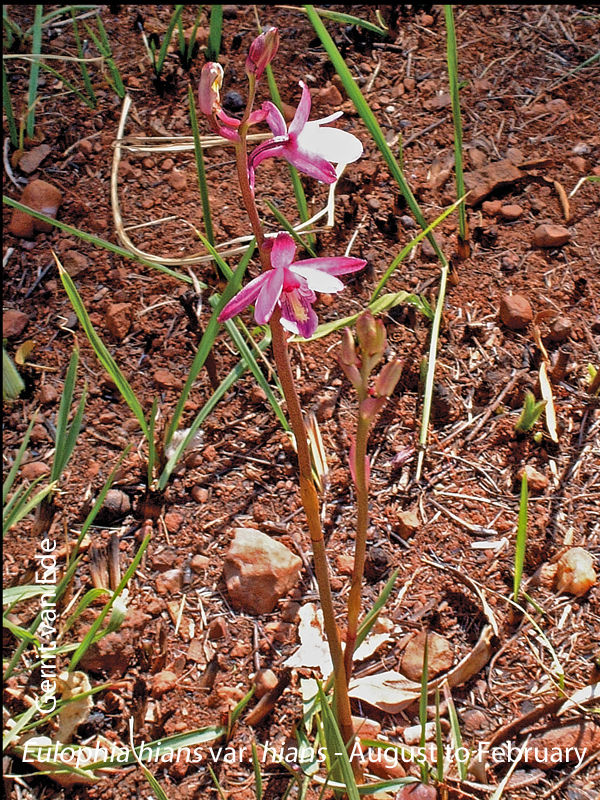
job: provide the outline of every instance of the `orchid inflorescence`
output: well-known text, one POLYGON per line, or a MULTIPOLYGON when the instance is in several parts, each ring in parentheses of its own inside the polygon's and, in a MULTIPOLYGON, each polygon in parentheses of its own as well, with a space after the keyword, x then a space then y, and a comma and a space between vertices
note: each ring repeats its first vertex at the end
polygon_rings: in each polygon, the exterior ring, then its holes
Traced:
MULTIPOLYGON (((273 239, 266 240, 263 246, 270 251, 270 269, 253 280, 225 306, 219 317, 220 323, 228 320, 256 300, 255 319, 260 324, 268 323, 276 306, 280 308, 282 325, 288 330, 305 338, 311 337, 317 326, 317 318, 312 306, 316 299, 315 291, 337 293, 344 287, 336 276, 360 270, 367 263, 361 259, 346 257, 315 258, 294 262, 296 246, 290 234, 281 232, 273 239)), ((302 96, 293 119, 288 127, 279 109, 271 101, 265 101, 260 110, 249 112, 247 120, 248 126, 266 122, 273 136, 256 147, 247 157, 247 175, 252 194, 255 187, 255 172, 260 163, 268 158, 282 158, 307 175, 328 184, 335 182, 338 176, 332 162, 348 164, 358 159, 363 149, 360 140, 351 133, 325 125, 339 118, 343 112, 337 112, 323 119, 310 122, 311 98, 307 85, 301 80, 302 96)), ((203 67, 199 88, 199 109, 209 117, 214 128, 223 137, 238 142, 241 121, 228 115, 221 106, 220 95, 224 72, 221 64, 210 62, 203 67)), ((252 89, 278 50, 279 38, 277 28, 270 28, 252 42, 245 65, 252 89)))

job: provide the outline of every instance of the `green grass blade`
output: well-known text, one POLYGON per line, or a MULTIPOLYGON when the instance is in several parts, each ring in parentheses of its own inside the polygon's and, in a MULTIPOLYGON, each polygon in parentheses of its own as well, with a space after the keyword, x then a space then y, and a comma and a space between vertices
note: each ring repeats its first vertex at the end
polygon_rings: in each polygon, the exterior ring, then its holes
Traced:
POLYGON ((149 432, 144 413, 142 408, 130 385, 110 353, 94 329, 80 296, 70 276, 55 255, 55 259, 58 267, 61 280, 81 325, 97 357, 112 379, 127 404, 136 417, 145 436, 149 440, 149 432))
POLYGON ((69 630, 86 608, 99 597, 106 594, 110 595, 111 593, 108 589, 102 588, 93 588, 88 591, 79 602, 75 610, 66 621, 61 630, 61 638, 69 630))
MULTIPOLYGON (((465 189, 463 173, 463 145, 462 126, 459 91, 457 42, 455 31, 453 7, 449 5, 444 5, 444 9, 447 34, 447 62, 453 120, 454 132, 455 176, 457 196, 462 198, 465 194, 465 189)), ((467 241, 468 237, 467 222, 465 205, 461 204, 459 208, 459 235, 463 242, 467 241)))
POLYGON ((7 476, 4 480, 3 485, 3 506, 14 481, 21 464, 22 459, 24 455, 28 445, 32 429, 37 420, 37 412, 34 413, 26 431, 22 442, 16 455, 12 466, 9 471, 7 476))
MULTIPOLYGON (((247 369, 245 362, 241 361, 220 384, 198 414, 190 427, 186 436, 178 446, 163 469, 158 485, 158 490, 163 491, 177 463, 205 420, 219 402, 247 369)), ((268 327, 264 339, 256 346, 261 350, 265 350, 269 345, 271 341, 270 329, 268 327)))
POLYGON ((26 600, 44 593, 52 589, 51 585, 28 584, 26 585, 17 585, 4 588, 2 594, 2 602, 3 606, 9 606, 12 608, 21 601, 26 600))
POLYGON ((441 783, 444 779, 444 756, 440 709, 440 702, 439 687, 437 687, 435 694, 435 706, 436 710, 435 725, 435 730, 436 748, 437 752, 436 757, 436 769, 437 773, 436 777, 437 781, 441 783))
POLYGON ((3 536, 32 510, 36 507, 52 492, 56 489, 57 483, 53 482, 28 499, 33 487, 30 487, 25 494, 6 517, 3 516, 3 536))
POLYGON ((312 258, 317 258, 316 254, 311 245, 303 240, 303 239, 284 215, 269 199, 264 199, 267 205, 283 229, 287 231, 294 239, 298 245, 308 251, 308 252, 312 258))
POLYGON ((208 61, 217 61, 220 52, 223 20, 223 5, 211 5, 208 46, 206 52, 206 57, 208 61))
MULTIPOLYGON (((417 201, 412 192, 370 107, 361 92, 344 60, 316 11, 312 5, 305 5, 304 8, 314 28, 337 72, 349 97, 353 102, 371 134, 418 223, 422 229, 426 228, 427 224, 417 201)), ((431 232, 427 237, 442 265, 447 267, 447 262, 431 232)))
MULTIPOLYGON (((102 248, 128 259, 161 272, 188 284, 193 284, 192 279, 188 276, 170 269, 162 265, 145 259, 134 254, 130 251, 92 234, 87 233, 20 203, 3 194, 3 203, 8 206, 23 211, 37 219, 48 223, 60 230, 75 236, 86 242, 102 248)), ((200 288, 209 288, 206 284, 200 282, 200 288)))
POLYGON ((112 596, 101 611, 84 638, 75 651, 69 664, 69 671, 73 671, 79 661, 83 656, 91 644, 96 634, 99 630, 105 618, 111 610, 123 591, 136 569, 150 541, 152 534, 148 533, 140 546, 131 564, 123 576, 117 588, 112 596))
POLYGON ((31 63, 28 94, 28 104, 29 112, 27 115, 26 129, 28 137, 33 138, 35 129, 35 107, 38 89, 40 62, 36 57, 40 55, 41 51, 43 5, 36 5, 33 28, 32 45, 32 55, 34 58, 31 63))
POLYGON ((50 479, 54 481, 58 479, 62 471, 63 463, 63 451, 65 448, 68 432, 68 420, 75 386, 79 353, 78 348, 75 347, 71 356, 64 382, 62 395, 57 416, 55 450, 55 454, 50 479))
MULTIPOLYGON (((52 599, 52 606, 59 601, 73 577, 81 559, 76 557, 71 563, 60 581, 56 587, 54 595, 52 599)), ((27 642, 22 642, 13 655, 4 673, 4 681, 8 679, 20 661, 22 655, 27 646, 27 642)), ((33 637, 42 620, 42 616, 39 612, 36 617, 29 627, 28 632, 33 637)))
POLYGON ((185 37, 183 25, 181 18, 181 15, 177 20, 177 31, 178 47, 180 56, 185 57, 186 48, 185 45, 185 37))
POLYGON ((521 485, 520 502, 516 543, 513 588, 513 600, 517 603, 519 593, 525 559, 527 539, 528 511, 528 485, 526 472, 523 470, 521 485))
MULTIPOLYGON (((451 737, 454 752, 458 753, 460 748, 462 748, 462 737, 458 717, 451 693, 447 683, 444 686, 447 703, 451 737)), ((460 779, 462 781, 466 780, 468 765, 463 759, 457 759, 457 767, 460 779)))
POLYGON ((255 786, 256 800, 262 800, 262 776, 261 769, 258 757, 258 754, 255 742, 253 740, 252 745, 252 758, 255 781, 255 786))
POLYGON ((194 142, 194 146, 198 183, 200 193, 206 237, 210 244, 214 246, 215 242, 210 205, 203 154, 202 150, 193 88, 189 85, 188 90, 188 99, 190 111, 190 119, 194 142))
POLYGON ((371 298, 371 303, 377 298, 385 286, 390 277, 397 268, 411 251, 415 247, 444 220, 459 207, 460 208, 464 207, 464 197, 462 197, 450 206, 429 225, 407 244, 398 254, 387 269, 378 284, 371 298))
MULTIPOLYGON (((382 36, 386 36, 388 32, 387 29, 378 26, 368 21, 346 13, 332 11, 321 8, 316 8, 315 10, 319 17, 346 24, 354 25, 382 36)), ((301 7, 296 10, 304 10, 301 7)))
MULTIPOLYGON (((113 56, 112 51, 108 37, 100 16, 98 15, 96 18, 98 29, 102 42, 103 52, 100 50, 106 59, 114 84, 114 88, 116 92, 121 99, 125 98, 126 91, 119 71, 115 63, 113 56)), ((94 37, 96 45, 98 46, 98 39, 94 37)))
MULTIPOLYGON (((215 341, 219 328, 217 317, 227 302, 239 291, 243 277, 255 247, 255 241, 252 239, 235 272, 231 272, 231 276, 219 302, 218 306, 214 309, 201 340, 181 395, 174 411, 165 439, 165 446, 169 444, 174 433, 178 428, 188 396, 196 380, 215 341)), ((204 245, 217 262, 220 257, 203 235, 199 234, 204 245)))
POLYGON ((51 74, 60 80, 68 90, 73 92, 88 108, 93 108, 95 107, 91 100, 63 75, 51 66, 46 64, 42 60, 39 63, 41 69, 51 74))
POLYGON ((192 60, 197 33, 202 17, 202 7, 200 7, 195 20, 194 25, 191 32, 190 39, 186 50, 185 57, 186 68, 189 68, 192 60))
POLYGON ((154 478, 154 471, 157 461, 157 453, 155 435, 155 427, 158 404, 158 398, 154 397, 152 406, 149 417, 149 423, 148 446, 149 453, 147 475, 147 485, 149 488, 152 486, 154 478))
POLYGON ((340 731, 320 682, 318 685, 318 696, 322 714, 327 743, 327 749, 334 758, 335 762, 334 767, 338 766, 344 783, 349 800, 359 800, 359 795, 356 782, 346 748, 346 744, 343 740, 340 731))
POLYGON ((14 148, 18 148, 19 140, 14 114, 11 97, 8 84, 8 78, 3 60, 2 67, 2 83, 3 109, 6 116, 9 130, 9 135, 11 143, 14 148))
POLYGON ((95 108, 97 104, 97 100, 86 64, 84 60, 85 56, 83 50, 81 39, 77 22, 75 10, 71 7, 71 14, 73 25, 73 31, 77 49, 78 55, 80 59, 79 65, 86 91, 91 104, 91 108, 95 108))
POLYGON ((180 18, 184 7, 183 5, 177 5, 172 15, 164 37, 161 46, 155 68, 158 77, 161 73, 175 26, 180 18))

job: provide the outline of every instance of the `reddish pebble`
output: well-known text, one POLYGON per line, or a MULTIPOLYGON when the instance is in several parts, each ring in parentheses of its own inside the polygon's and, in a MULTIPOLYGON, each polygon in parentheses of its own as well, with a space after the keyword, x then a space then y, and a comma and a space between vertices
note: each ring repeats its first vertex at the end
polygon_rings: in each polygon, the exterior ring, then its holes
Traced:
POLYGON ((563 226, 549 223, 540 225, 533 231, 533 244, 538 247, 545 248, 552 248, 561 246, 567 243, 571 237, 569 230, 563 226))
POLYGON ((500 210, 502 206, 501 202, 497 200, 493 201, 484 201, 482 204, 482 211, 487 215, 491 216, 495 216, 500 213, 500 210))
POLYGON ((209 497, 209 493, 207 489, 203 487, 198 486, 194 486, 191 491, 192 498, 198 503, 201 504, 206 503, 209 497))
POLYGON ((3 327, 3 338, 11 338, 20 336, 29 322, 28 316, 24 313, 15 309, 9 309, 3 313, 2 325, 3 327))
POLYGON ((517 294, 503 296, 500 303, 500 318, 503 324, 512 330, 523 330, 533 319, 533 310, 527 298, 522 295, 517 294))
POLYGON ((32 481, 50 473, 50 467, 46 464, 42 462, 29 462, 22 467, 21 472, 22 476, 28 480, 32 481))
POLYGON ((513 204, 507 205, 501 207, 499 212, 501 217, 506 220, 510 221, 515 220, 521 217, 523 213, 523 209, 518 205, 513 204))
POLYGON ((39 399, 40 403, 45 405, 55 403, 58 397, 58 391, 50 384, 46 384, 40 388, 39 399))

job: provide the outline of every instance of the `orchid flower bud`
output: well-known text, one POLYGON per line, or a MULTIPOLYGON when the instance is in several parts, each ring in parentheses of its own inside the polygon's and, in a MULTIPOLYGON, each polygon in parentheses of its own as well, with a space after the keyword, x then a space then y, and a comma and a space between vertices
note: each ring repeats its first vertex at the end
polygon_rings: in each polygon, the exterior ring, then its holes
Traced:
POLYGON ((379 397, 389 397, 391 396, 402 373, 403 363, 398 360, 394 360, 385 364, 377 377, 375 384, 375 394, 379 397))
POLYGON ((354 365, 356 366, 360 363, 356 351, 354 338, 350 329, 345 327, 342 332, 342 336, 340 358, 341 363, 348 365, 354 365))
POLYGON ((359 316, 356 325, 357 334, 360 346, 363 353, 366 358, 374 358, 374 364, 382 357, 386 346, 386 334, 385 327, 382 321, 374 318, 369 310, 359 316))
POLYGON ((198 92, 199 109, 204 114, 210 116, 220 108, 220 90, 223 80, 223 68, 218 62, 207 62, 202 69, 198 92))
POLYGON ((261 77, 266 67, 273 59, 279 47, 279 36, 278 29, 274 27, 270 27, 269 29, 255 38, 250 46, 249 54, 246 60, 245 70, 248 75, 255 74, 257 81, 261 77))

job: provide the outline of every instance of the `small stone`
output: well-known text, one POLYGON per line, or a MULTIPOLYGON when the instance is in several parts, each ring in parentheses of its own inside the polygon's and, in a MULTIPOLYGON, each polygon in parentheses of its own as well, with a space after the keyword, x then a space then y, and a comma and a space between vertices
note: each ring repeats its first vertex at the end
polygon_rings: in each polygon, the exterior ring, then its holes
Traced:
POLYGON ((527 465, 518 472, 517 477, 520 484, 521 481, 524 474, 526 475, 528 488, 535 493, 539 493, 544 491, 548 487, 549 483, 548 477, 541 473, 531 465, 527 465))
POLYGON ((48 432, 44 426, 38 423, 33 426, 30 437, 32 442, 36 443, 48 440, 48 432))
POLYGON ((495 216, 499 214, 502 207, 501 201, 497 200, 493 200, 491 201, 484 201, 482 204, 482 209, 483 213, 489 216, 495 216))
POLYGON ((255 693, 256 697, 260 699, 262 697, 277 686, 278 682, 277 677, 273 671, 269 669, 259 669, 252 681, 256 689, 255 693))
POLYGON ((190 564, 190 568, 197 574, 198 574, 206 570, 210 565, 210 560, 208 557, 201 554, 195 554, 192 558, 190 564))
POLYGON ((597 577, 594 568, 594 560, 591 554, 582 547, 570 548, 557 562, 556 587, 558 593, 567 592, 578 597, 583 595, 596 583, 597 577))
POLYGON ((46 463, 34 461, 35 462, 29 462, 22 466, 21 473, 22 477, 28 480, 33 481, 45 475, 50 474, 50 468, 46 463))
POLYGON ((336 562, 338 571, 342 574, 348 575, 352 575, 354 568, 354 556, 349 553, 339 553, 336 557, 336 562))
POLYGON ((51 147, 46 144, 42 144, 23 154, 19 161, 19 168, 25 173, 30 174, 36 170, 41 163, 51 151, 51 147))
POLYGON ((166 369, 159 369, 155 371, 153 376, 155 384, 160 388, 179 388, 181 384, 178 378, 166 369))
MULTIPOLYGON (((402 734, 404 741, 407 745, 417 745, 420 741, 423 729, 422 725, 416 725, 405 728, 402 734)), ((436 731, 436 725, 435 721, 432 721, 425 724, 425 741, 431 741, 435 739, 436 731)))
POLYGON ((235 535, 225 559, 224 572, 228 592, 234 607, 255 614, 262 614, 271 612, 280 598, 296 585, 302 565, 302 560, 281 543, 256 530, 245 528, 236 528, 235 535))
POLYGON ((515 253, 509 253, 502 257, 501 262, 501 268, 506 272, 512 272, 517 269, 520 263, 520 257, 515 253))
POLYGON ((29 317, 24 313, 15 309, 9 309, 3 313, 2 326, 3 324, 3 338, 12 338, 20 336, 23 332, 29 321, 29 317))
POLYGON ((434 17, 428 14, 424 14, 421 19, 421 24, 425 27, 429 27, 433 25, 434 23, 434 17))
POLYGON ((130 642, 131 631, 127 630, 121 630, 105 636, 99 641, 89 647, 80 660, 80 667, 87 672, 97 673, 104 672, 112 676, 121 677, 126 673, 133 655, 133 649, 130 642))
POLYGON ((216 640, 226 638, 228 633, 228 629, 226 621, 223 617, 215 618, 209 625, 207 631, 209 640, 216 640))
POLYGON ((194 486, 191 491, 191 495, 195 502, 202 504, 206 503, 209 497, 209 491, 204 487, 198 486, 194 486))
POLYGON ((187 185, 187 179, 186 174, 178 170, 173 170, 169 176, 168 181, 170 185, 173 189, 177 191, 181 191, 185 189, 187 185))
POLYGON ((152 555, 150 562, 153 569, 163 573, 167 571, 173 567, 176 557, 176 552, 171 548, 166 548, 152 555))
POLYGON ((523 211, 522 207, 516 204, 509 204, 501 207, 499 212, 501 217, 506 220, 511 221, 515 220, 519 218, 523 215, 523 211))
MULTIPOLYGON (((62 201, 62 192, 56 187, 46 181, 34 180, 29 183, 23 191, 20 202, 29 207, 50 217, 55 218, 62 201)), ((23 238, 33 238, 35 232, 49 232, 53 229, 51 224, 36 219, 25 212, 14 209, 8 228, 10 233, 23 238)))
POLYGON ((522 171, 507 158, 499 161, 488 164, 480 169, 464 174, 465 187, 470 192, 465 201, 467 206, 475 206, 498 189, 516 183, 523 175, 522 171))
POLYGON ((385 574, 388 571, 390 558, 386 550, 378 545, 369 548, 366 555, 364 570, 366 580, 372 583, 379 581, 385 574))
POLYGON ((568 339, 571 334, 572 328, 572 322, 567 316, 558 316, 550 323, 549 334, 550 340, 555 343, 561 343, 568 339))
POLYGON ((368 199, 367 204, 368 208, 371 210, 376 211, 380 209, 381 205, 380 201, 377 198, 373 197, 368 199))
POLYGON ((55 387, 50 384, 45 384, 41 387, 39 395, 39 402, 44 405, 49 405, 56 402, 58 398, 58 393, 55 387))
POLYGON ((438 795, 436 787, 430 784, 416 783, 412 783, 402 787, 398 793, 396 793, 394 800, 437 800, 438 795))
POLYGON ((318 98, 325 104, 329 106, 339 106, 343 101, 343 97, 339 90, 333 83, 318 90, 318 98))
POLYGON ((128 333, 131 325, 132 317, 132 307, 130 303, 116 303, 108 305, 105 315, 105 320, 107 328, 113 337, 119 341, 123 340, 128 333))
POLYGON ((471 147, 468 152, 469 160, 472 167, 477 170, 483 168, 487 164, 488 160, 486 153, 475 147, 471 147))
POLYGON ((399 218, 401 223, 405 229, 416 229, 417 225, 413 218, 407 215, 404 215, 399 218))
POLYGON ((519 149, 514 147, 510 147, 507 151, 506 156, 509 161, 516 165, 521 164, 524 160, 523 152, 519 149))
POLYGON ((428 110, 433 111, 445 109, 450 108, 451 102, 450 94, 446 92, 441 93, 443 94, 435 95, 427 101, 425 103, 425 108, 428 110))
POLYGON ((110 489, 107 493, 101 511, 101 519, 108 521, 112 521, 125 516, 131 509, 131 502, 129 496, 123 491, 116 489, 110 489))
POLYGON ((165 172, 170 172, 174 167, 175 163, 172 158, 167 158, 162 162, 161 166, 161 170, 165 172))
POLYGON ((281 605, 280 614, 282 621, 290 623, 298 620, 300 608, 300 604, 291 600, 283 602, 281 605))
POLYGON ((569 230, 563 226, 548 223, 539 225, 533 232, 533 243, 536 247, 547 248, 559 247, 567 243, 571 237, 569 230))
POLYGON ((411 511, 403 511, 398 514, 398 532, 403 539, 407 539, 416 533, 421 528, 421 523, 416 513, 411 511))
POLYGON ((223 101, 223 108, 227 111, 235 113, 242 111, 245 105, 244 99, 240 93, 231 89, 225 95, 223 101))
POLYGON ((533 319, 533 310, 527 298, 519 294, 513 295, 506 295, 501 298, 499 315, 502 322, 505 326, 512 330, 521 330, 526 328, 533 319))
POLYGON ((93 151, 93 146, 92 142, 88 139, 84 139, 79 142, 78 147, 80 152, 86 156, 90 155, 93 151))
POLYGON ((178 533, 183 525, 183 517, 180 513, 172 511, 165 514, 164 520, 166 528, 169 533, 178 533))
POLYGON ((181 589, 182 585, 182 570, 178 568, 167 570, 167 571, 158 575, 155 582, 157 592, 162 595, 169 595, 178 593, 181 589))
POLYGON ((472 735, 481 735, 487 732, 490 727, 490 722, 485 713, 478 709, 469 709, 462 715, 462 719, 465 729, 472 735))
POLYGON ((71 277, 75 277, 80 274, 89 270, 89 259, 84 255, 74 250, 68 250, 63 254, 62 263, 65 269, 71 277))
POLYGON ((256 403, 264 403, 267 399, 266 393, 264 391, 260 386, 253 386, 250 392, 250 398, 251 402, 256 403))
POLYGON ((412 92, 415 88, 416 84, 416 80, 411 77, 407 77, 403 79, 403 84, 405 88, 408 92, 412 92))
POLYGON ((423 670, 425 639, 427 634, 428 654, 428 678, 430 679, 451 668, 454 660, 453 650, 449 642, 443 637, 436 633, 421 631, 411 639, 405 649, 401 659, 400 670, 408 678, 416 682, 420 682, 423 670))
POLYGON ((151 687, 151 693, 153 697, 158 698, 175 688, 179 680, 177 674, 169 670, 163 670, 153 676, 151 687))
POLYGON ((581 156, 574 156, 568 160, 569 162, 577 172, 582 173, 586 173, 588 169, 588 163, 586 159, 581 156))

